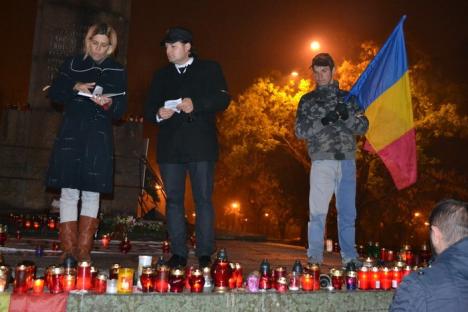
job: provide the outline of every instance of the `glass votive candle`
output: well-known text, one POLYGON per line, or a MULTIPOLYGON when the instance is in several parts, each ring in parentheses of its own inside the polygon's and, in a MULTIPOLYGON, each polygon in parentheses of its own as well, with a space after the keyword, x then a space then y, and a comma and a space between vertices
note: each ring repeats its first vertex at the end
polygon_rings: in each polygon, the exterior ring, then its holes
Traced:
POLYGON ((357 275, 356 271, 348 271, 346 274, 346 284, 347 290, 355 290, 357 287, 357 275))
POLYGON ((380 274, 379 269, 378 267, 374 267, 371 269, 370 276, 370 288, 375 290, 376 289, 380 289, 380 274))
POLYGON ((92 284, 91 288, 94 288, 95 286, 96 280, 98 273, 98 272, 96 268, 97 267, 91 266, 90 271, 91 269, 91 286, 92 284))
POLYGON ((36 265, 31 261, 26 260, 21 263, 22 264, 25 266, 26 278, 27 289, 32 289, 34 278, 35 280, 36 269, 36 265))
POLYGON ((230 276, 231 278, 232 270, 229 263, 229 262, 223 260, 219 261, 218 261, 214 269, 214 291, 222 293, 223 292, 228 291, 229 281, 230 276))
POLYGON ((5 272, 4 272, 0 270, 0 292, 4 292, 6 290, 7 286, 7 282, 8 278, 5 272))
POLYGON ((319 290, 320 288, 320 266, 316 264, 312 264, 309 268, 309 271, 312 277, 313 289, 311 290, 319 290))
POLYGON ((392 271, 392 288, 397 288, 400 283, 402 279, 402 272, 400 268, 398 267, 394 267, 392 271))
POLYGON ((203 268, 204 284, 204 291, 207 292, 211 291, 211 289, 213 285, 212 283, 211 270, 209 267, 205 267, 203 268))
POLYGON ((275 288, 277 292, 282 293, 283 293, 287 292, 288 288, 288 281, 286 277, 282 276, 278 278, 277 279, 275 284, 275 288))
POLYGON ((114 263, 109 270, 109 280, 115 279, 116 281, 118 278, 118 273, 120 268, 120 264, 114 263))
POLYGON ((247 287, 250 292, 257 292, 259 291, 259 287, 260 273, 257 271, 255 271, 248 275, 247 280, 247 287))
POLYGON ((68 292, 75 289, 76 283, 76 269, 72 268, 66 268, 64 272, 64 279, 63 288, 65 292, 68 292))
POLYGON ((5 225, 1 225, 0 223, 0 246, 4 246, 7 239, 7 226, 5 225))
POLYGON ((134 269, 130 268, 120 268, 119 270, 117 282, 117 293, 122 294, 127 294, 132 293, 133 287, 133 283, 134 269))
POLYGON ((109 247, 110 241, 110 235, 108 234, 103 234, 101 239, 101 243, 103 247, 103 248, 107 249, 109 247))
POLYGON ((243 269, 240 263, 235 263, 235 269, 234 269, 236 284, 236 288, 242 288, 243 284, 243 269))
POLYGON ((2 292, 8 288, 9 281, 10 277, 10 271, 9 267, 2 265, 0 267, 0 292, 2 292))
POLYGON ((301 278, 301 285, 303 290, 306 291, 313 291, 314 287, 314 281, 313 277, 311 273, 306 272, 306 273, 303 274, 301 278))
POLYGON ((15 276, 13 292, 16 293, 26 293, 29 289, 27 281, 27 277, 26 266, 22 264, 16 266, 15 271, 15 276))
POLYGON ((344 283, 343 271, 338 269, 334 269, 329 273, 331 273, 331 277, 332 287, 336 290, 341 290, 344 283))
POLYGON ((106 292, 107 288, 107 277, 105 274, 101 273, 102 274, 98 274, 96 278, 95 283, 94 291, 99 294, 102 294, 106 292))
POLYGON ((390 270, 386 267, 385 267, 381 269, 380 274, 380 283, 381 289, 387 290, 391 288, 392 284, 392 279, 390 270))
POLYGON ((297 291, 300 290, 300 286, 301 282, 300 283, 301 275, 300 273, 296 271, 292 271, 290 274, 289 279, 289 290, 293 291, 297 291))
POLYGON ((171 273, 169 281, 170 289, 171 292, 179 293, 183 291, 185 284, 185 274, 184 270, 179 268, 171 269, 171 273))
POLYGON ((54 267, 50 273, 49 282, 49 289, 50 293, 55 294, 62 293, 64 290, 63 286, 64 278, 64 268, 62 267, 54 267))
POLYGON ((160 266, 156 273, 154 277, 153 283, 154 291, 161 293, 163 293, 168 292, 169 288, 169 267, 163 265, 161 266, 160 266))
POLYGON ((411 274, 412 270, 412 267, 410 266, 405 266, 402 271, 402 279, 408 275, 411 274))
POLYGON ((154 271, 152 267, 148 266, 142 268, 140 279, 141 288, 142 292, 153 292, 154 288, 153 282, 154 278, 154 271))
POLYGON ((204 288, 204 279, 203 272, 199 269, 195 269, 193 270, 192 270, 190 279, 189 284, 190 282, 190 288, 191 292, 196 293, 202 293, 204 288))
POLYGON ((364 267, 364 266, 360 268, 358 272, 358 288, 362 290, 366 290, 369 289, 370 285, 369 271, 368 267, 364 267))
POLYGON ((117 292, 117 279, 108 279, 107 282, 106 293, 109 294, 116 294, 117 292))
MULTIPOLYGON (((279 268, 275 268, 274 273, 274 281, 273 285, 276 290, 279 291, 278 286, 277 288, 277 283, 280 278, 286 278, 287 274, 287 272, 286 268, 282 267, 277 267, 279 268)), ((284 285, 281 285, 280 288, 283 289, 284 287, 284 285)))
POLYGON ((40 278, 36 279, 35 279, 33 283, 33 293, 38 294, 39 294, 43 293, 44 285, 44 279, 40 278))
POLYGON ((77 271, 76 284, 76 289, 79 290, 90 290, 92 287, 92 281, 91 266, 90 262, 86 261, 82 261, 78 263, 77 271))
POLYGON ((137 278, 137 284, 138 288, 142 288, 141 281, 140 277, 141 277, 142 272, 144 267, 150 267, 152 264, 152 256, 142 255, 141 254, 138 258, 138 266, 137 275, 136 280, 137 278))

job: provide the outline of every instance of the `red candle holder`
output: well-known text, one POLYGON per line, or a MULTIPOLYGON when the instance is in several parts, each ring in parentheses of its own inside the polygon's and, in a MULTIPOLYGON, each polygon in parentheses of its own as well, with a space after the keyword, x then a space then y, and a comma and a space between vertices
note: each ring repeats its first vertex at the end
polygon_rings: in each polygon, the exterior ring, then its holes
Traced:
POLYGON ((163 253, 169 253, 170 251, 170 246, 169 241, 166 240, 162 242, 162 249, 163 253))
POLYGON ((4 246, 6 241, 7 241, 7 226, 5 225, 0 225, 0 246, 4 246))
POLYGON ((367 267, 363 267, 359 269, 358 274, 358 288, 364 290, 366 290, 370 288, 370 281, 369 272, 367 267))
POLYGON ((187 266, 185 269, 185 288, 189 290, 190 290, 190 279, 192 271, 195 268, 192 266, 187 266))
POLYGON ((431 258, 431 252, 427 245, 425 244, 424 243, 421 247, 419 254, 419 259, 421 267, 422 266, 428 266, 429 262, 431 258))
POLYGON ((103 294, 106 292, 107 286, 107 276, 104 274, 98 274, 96 278, 95 287, 94 286, 94 291, 99 294, 103 294))
POLYGON ((203 272, 199 269, 196 269, 192 270, 190 278, 190 288, 191 292, 196 293, 202 293, 203 291, 204 285, 204 281, 203 272))
POLYGON ((394 254, 393 250, 387 250, 386 255, 386 261, 389 262, 393 262, 394 260, 394 254))
POLYGON ((24 261, 20 264, 23 264, 26 268, 25 267, 26 275, 26 282, 28 289, 32 289, 33 285, 33 282, 35 278, 36 272, 36 267, 34 263, 30 261, 24 261))
POLYGON ((101 243, 103 247, 103 248, 107 249, 109 247, 110 243, 110 236, 108 234, 104 234, 101 239, 101 243))
POLYGON ((64 277, 63 288, 65 292, 68 292, 74 290, 76 285, 76 269, 72 268, 67 268, 66 270, 65 268, 64 277))
POLYGON ((380 274, 379 269, 378 267, 374 267, 371 269, 370 276, 370 288, 375 290, 381 288, 380 283, 380 274))
POLYGON ((405 245, 404 248, 405 261, 406 265, 413 266, 414 264, 414 255, 412 249, 410 245, 405 245))
POLYGON ((84 261, 78 263, 77 273, 76 284, 76 289, 79 290, 88 290, 92 289, 92 281, 91 266, 90 262, 84 261))
POLYGON ((49 229, 51 230, 55 230, 56 228, 56 222, 54 218, 49 218, 48 222, 47 224, 49 229))
POLYGON ((51 249, 55 251, 58 251, 60 248, 60 244, 57 242, 52 242, 52 244, 51 249))
POLYGON ((402 272, 400 268, 398 267, 394 267, 392 271, 392 288, 397 288, 400 283, 401 283, 402 277, 402 272))
POLYGON ((126 235, 120 244, 120 251, 125 254, 127 254, 131 249, 131 245, 130 241, 126 235))
POLYGON ((38 221, 33 221, 33 226, 34 230, 37 230, 35 231, 39 230, 40 226, 40 222, 38 221))
POLYGON ((408 275, 411 274, 412 270, 412 267, 410 266, 405 266, 402 271, 402 279, 408 275))
POLYGON ((332 285, 335 290, 341 290, 344 283, 343 271, 338 269, 333 269, 331 272, 331 277, 332 285))
POLYGON ((315 291, 320 289, 320 269, 319 265, 315 264, 313 264, 309 266, 308 269, 313 279, 312 281, 313 283, 313 290, 315 291))
POLYGON ((380 281, 381 289, 385 290, 389 290, 391 288, 392 284, 392 280, 391 271, 386 267, 385 267, 381 269, 380 274, 380 281))
POLYGON ((26 293, 29 289, 27 281, 27 270, 26 272, 27 267, 25 265, 21 264, 21 265, 16 266, 15 272, 15 276, 13 292, 21 294, 22 293, 26 293))
POLYGON ((278 290, 277 284, 279 279, 282 278, 286 278, 287 274, 287 272, 286 268, 282 267, 278 267, 273 271, 274 273, 273 288, 276 288, 274 289, 278 290))
POLYGON ((142 292, 153 292, 154 290, 153 279, 154 281, 154 270, 150 267, 144 267, 141 274, 140 279, 141 286, 142 292))
POLYGON ((229 286, 229 279, 231 276, 232 272, 230 264, 226 261, 225 260, 221 260, 219 261, 218 261, 216 266, 214 269, 214 291, 217 292, 221 293, 227 291, 229 286))
POLYGON ((64 268, 62 267, 54 267, 50 273, 49 282, 49 289, 50 293, 55 294, 62 293, 64 290, 64 268))
POLYGON ((155 275, 153 282, 154 287, 154 291, 161 293, 163 293, 168 292, 169 286, 169 268, 164 265, 159 267, 155 275))
POLYGON ((120 268, 120 264, 115 263, 115 264, 111 265, 113 266, 109 269, 109 278, 110 280, 114 279, 118 279, 118 273, 120 268))
POLYGON ((380 260, 381 262, 385 262, 387 258, 387 252, 386 248, 382 247, 380 250, 380 260))
POLYGON ((16 239, 19 240, 22 238, 22 234, 20 230, 17 230, 16 233, 16 239))
POLYGON ((176 268, 171 271, 171 274, 169 282, 171 292, 179 293, 184 291, 183 290, 185 285, 185 273, 182 269, 176 268))
POLYGON ((286 277, 284 276, 280 276, 282 277, 277 278, 275 286, 276 291, 280 293, 284 293, 288 291, 288 282, 286 277))
POLYGON ((32 224, 31 220, 27 219, 24 221, 24 228, 29 229, 31 228, 32 224))
POLYGON ((242 288, 243 284, 243 269, 242 267, 239 263, 235 263, 235 267, 233 272, 233 276, 235 280, 235 287, 238 288, 242 288))
POLYGON ((314 289, 314 278, 312 274, 307 272, 302 275, 301 282, 302 289, 305 291, 313 291, 314 289))

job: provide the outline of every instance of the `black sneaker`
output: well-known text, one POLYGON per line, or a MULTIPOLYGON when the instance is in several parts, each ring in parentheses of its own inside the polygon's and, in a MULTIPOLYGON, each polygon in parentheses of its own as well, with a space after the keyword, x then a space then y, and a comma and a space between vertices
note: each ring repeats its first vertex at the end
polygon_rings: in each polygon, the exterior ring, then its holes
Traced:
POLYGON ((198 259, 200 269, 201 268, 210 267, 211 263, 211 257, 209 256, 200 256, 198 259))
POLYGON ((186 267, 187 263, 187 258, 174 254, 167 262, 166 264, 171 268, 184 267, 186 267))

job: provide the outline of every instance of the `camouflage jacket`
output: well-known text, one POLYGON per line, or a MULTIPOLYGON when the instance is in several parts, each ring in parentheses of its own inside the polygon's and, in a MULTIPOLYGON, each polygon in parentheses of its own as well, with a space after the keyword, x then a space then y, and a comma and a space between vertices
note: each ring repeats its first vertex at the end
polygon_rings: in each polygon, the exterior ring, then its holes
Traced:
POLYGON ((306 139, 308 146, 308 152, 311 160, 336 159, 338 160, 355 158, 356 142, 355 136, 362 135, 367 131, 368 125, 368 120, 359 109, 358 105, 353 101, 346 103, 348 110, 349 118, 344 121, 340 119, 335 123, 323 126, 321 120, 329 111, 334 110, 338 103, 343 103, 348 91, 340 90, 337 81, 327 86, 318 86, 315 90, 303 95, 300 100, 297 112, 295 129, 296 135, 299 139, 306 139))

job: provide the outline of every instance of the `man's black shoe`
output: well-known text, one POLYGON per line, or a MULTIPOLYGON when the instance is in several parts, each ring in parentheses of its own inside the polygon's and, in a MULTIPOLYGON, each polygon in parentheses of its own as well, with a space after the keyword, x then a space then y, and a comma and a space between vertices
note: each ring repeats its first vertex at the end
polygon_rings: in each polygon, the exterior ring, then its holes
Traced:
POLYGON ((201 268, 210 267, 211 263, 211 257, 209 256, 200 256, 198 259, 200 269, 201 268))
POLYGON ((187 259, 184 257, 174 254, 167 262, 166 264, 171 268, 184 267, 187 265, 187 259))

